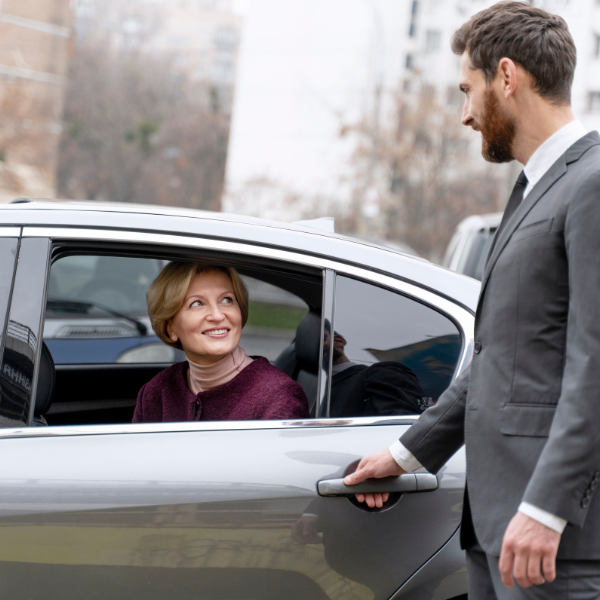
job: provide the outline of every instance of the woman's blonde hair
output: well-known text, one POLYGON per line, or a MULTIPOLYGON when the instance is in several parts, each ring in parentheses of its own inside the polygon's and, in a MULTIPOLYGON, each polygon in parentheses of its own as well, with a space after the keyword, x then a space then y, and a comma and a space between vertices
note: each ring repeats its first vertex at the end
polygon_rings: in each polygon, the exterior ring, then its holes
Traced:
POLYGON ((242 320, 242 328, 247 323, 249 299, 247 288, 237 272, 234 268, 211 264, 178 262, 171 262, 163 268, 159 274, 149 287, 146 294, 148 312, 154 332, 165 344, 182 350, 180 341, 173 342, 169 336, 167 329, 168 323, 176 316, 183 306, 187 292, 192 281, 197 275, 213 272, 221 272, 227 275, 231 281, 234 294, 240 309, 242 320))

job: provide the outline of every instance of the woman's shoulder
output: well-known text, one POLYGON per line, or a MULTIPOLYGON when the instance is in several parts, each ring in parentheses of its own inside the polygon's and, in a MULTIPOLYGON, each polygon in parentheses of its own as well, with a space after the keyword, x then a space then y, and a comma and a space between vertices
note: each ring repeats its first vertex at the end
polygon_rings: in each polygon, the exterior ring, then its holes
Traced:
POLYGON ((185 382, 184 375, 187 362, 183 361, 184 362, 176 363, 158 373, 143 386, 144 394, 151 394, 159 392, 167 387, 177 386, 185 382))
POLYGON ((297 386, 300 385, 285 373, 270 363, 265 357, 257 356, 252 356, 253 361, 246 369, 250 369, 253 377, 257 382, 263 382, 264 384, 284 386, 288 385, 297 386))
POLYGON ((273 365, 264 357, 253 357, 253 363, 246 368, 252 368, 252 396, 257 403, 257 412, 254 418, 263 419, 280 419, 305 418, 309 417, 308 401, 302 386, 286 374, 273 365))

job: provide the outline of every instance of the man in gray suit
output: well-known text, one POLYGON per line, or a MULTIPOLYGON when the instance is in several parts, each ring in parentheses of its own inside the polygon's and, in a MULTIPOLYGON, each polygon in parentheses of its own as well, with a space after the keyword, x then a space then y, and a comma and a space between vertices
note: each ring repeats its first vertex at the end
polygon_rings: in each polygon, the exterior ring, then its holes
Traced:
MULTIPOLYGON (((460 88, 466 95, 462 123, 482 133, 482 155, 492 163, 517 160, 525 166, 515 185, 487 262, 476 314, 474 353, 470 368, 459 376, 434 407, 428 409, 404 436, 387 450, 365 457, 345 483, 353 485, 367 478, 396 475, 422 467, 434 473, 465 443, 467 460, 467 486, 460 539, 467 552, 469 599, 496 598, 600 598, 600 499, 593 495, 600 481, 600 137, 597 132, 587 133, 571 112, 570 94, 576 60, 574 44, 564 20, 523 2, 501 2, 477 14, 454 34, 452 50, 461 57, 460 88)), ((377 507, 387 500, 387 494, 357 495, 358 500, 377 507)))

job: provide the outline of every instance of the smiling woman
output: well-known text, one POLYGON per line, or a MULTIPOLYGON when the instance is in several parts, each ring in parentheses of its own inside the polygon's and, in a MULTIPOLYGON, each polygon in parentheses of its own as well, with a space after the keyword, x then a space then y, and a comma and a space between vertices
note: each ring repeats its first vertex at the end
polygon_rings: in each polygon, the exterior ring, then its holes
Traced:
POLYGON ((139 393, 133 421, 142 422, 209 420, 290 419, 309 417, 308 402, 301 386, 261 357, 248 357, 239 344, 243 328, 248 318, 248 291, 234 268, 210 264, 172 262, 164 268, 148 289, 147 295, 149 316, 155 333, 166 344, 184 351, 187 360, 164 370, 142 387, 139 393))

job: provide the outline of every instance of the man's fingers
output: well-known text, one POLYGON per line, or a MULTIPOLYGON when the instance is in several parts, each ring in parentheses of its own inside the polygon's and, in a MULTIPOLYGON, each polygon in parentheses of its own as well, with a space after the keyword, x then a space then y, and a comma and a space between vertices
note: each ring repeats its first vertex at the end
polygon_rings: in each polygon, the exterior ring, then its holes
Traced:
POLYGON ((368 506, 372 508, 374 507, 381 508, 385 502, 389 499, 389 493, 377 493, 373 494, 356 494, 355 497, 359 503, 366 502, 368 506))
POLYGON ((517 582, 522 588, 526 588, 531 586, 531 582, 529 581, 527 576, 528 562, 528 556, 524 554, 517 551, 514 558, 513 573, 514 578, 517 582))
POLYGON ((503 545, 499 564, 499 568, 502 580, 505 586, 511 590, 514 586, 513 572, 514 556, 514 552, 503 545))
POLYGON ((527 569, 526 578, 529 585, 533 584, 540 585, 545 582, 542 572, 541 565, 542 567, 542 556, 540 552, 532 552, 529 556, 527 565, 527 569))
POLYGON ((556 554, 553 552, 544 552, 542 560, 542 564, 543 576, 546 582, 550 582, 554 581, 556 577, 556 554))

